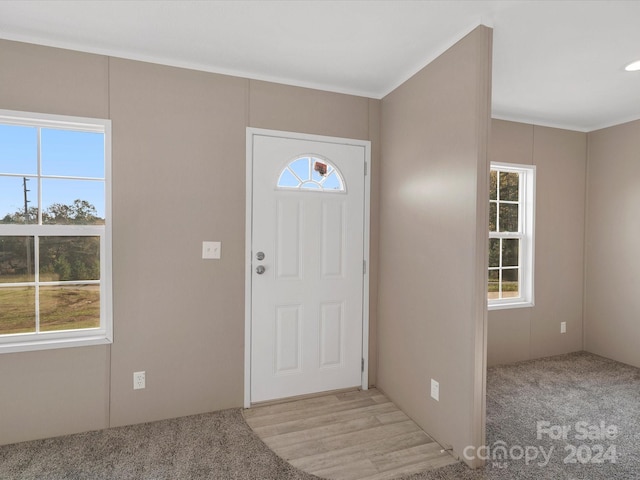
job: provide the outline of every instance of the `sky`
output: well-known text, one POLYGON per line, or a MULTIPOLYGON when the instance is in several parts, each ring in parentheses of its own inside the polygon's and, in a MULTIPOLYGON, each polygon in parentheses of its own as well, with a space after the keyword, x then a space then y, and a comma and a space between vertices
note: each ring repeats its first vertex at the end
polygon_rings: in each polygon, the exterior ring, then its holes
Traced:
POLYGON ((293 188, 335 190, 343 191, 344 187, 343 180, 335 169, 324 160, 320 160, 313 157, 304 157, 296 160, 291 163, 284 169, 279 178, 278 187, 293 188), (316 163, 319 163, 325 167, 326 171, 324 176, 316 171, 316 163))
POLYGON ((29 207, 38 206, 38 165, 40 161, 42 192, 42 205, 44 210, 53 203, 70 204, 77 199, 86 200, 95 206, 99 217, 105 218, 104 181, 51 177, 80 177, 104 180, 104 135, 100 133, 41 128, 40 160, 38 160, 38 127, 0 125, 0 219, 9 214, 24 210, 24 187, 23 178, 28 178, 27 184, 29 207))

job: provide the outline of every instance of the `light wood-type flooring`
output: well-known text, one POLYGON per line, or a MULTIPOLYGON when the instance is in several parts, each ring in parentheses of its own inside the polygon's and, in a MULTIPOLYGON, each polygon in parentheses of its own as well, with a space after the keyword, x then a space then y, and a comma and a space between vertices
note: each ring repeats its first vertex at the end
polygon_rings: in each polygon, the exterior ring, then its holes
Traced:
POLYGON ((424 432, 405 414, 376 389, 365 391, 355 391, 297 400, 285 403, 252 407, 243 412, 247 422, 258 436, 276 453, 297 468, 320 477, 338 480, 381 480, 390 479, 448 465, 457 461, 424 432))

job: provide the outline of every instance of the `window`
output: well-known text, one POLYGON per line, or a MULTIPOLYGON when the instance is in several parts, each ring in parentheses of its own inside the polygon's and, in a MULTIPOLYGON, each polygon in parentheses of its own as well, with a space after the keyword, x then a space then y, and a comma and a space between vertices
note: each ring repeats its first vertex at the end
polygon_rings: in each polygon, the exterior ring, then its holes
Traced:
POLYGON ((306 156, 297 158, 289 163, 283 170, 280 175, 277 184, 278 189, 296 189, 316 191, 321 191, 344 192, 345 188, 343 178, 337 169, 326 160, 317 158, 312 156, 306 156))
POLYGON ((490 209, 489 236, 488 303, 490 309, 533 306, 533 275, 535 184, 535 167, 507 164, 492 163, 490 171, 490 192, 489 205, 490 209))
POLYGON ((112 335, 111 300, 110 136, 110 121, 103 120, 17 112, 0 110, 0 353, 29 350, 110 343, 112 335))

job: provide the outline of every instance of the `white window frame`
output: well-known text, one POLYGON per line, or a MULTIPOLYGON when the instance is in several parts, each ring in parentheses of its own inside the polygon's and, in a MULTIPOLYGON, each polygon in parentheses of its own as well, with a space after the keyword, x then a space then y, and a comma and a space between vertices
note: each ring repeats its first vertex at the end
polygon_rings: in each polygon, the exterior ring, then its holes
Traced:
MULTIPOLYGON (((13 111, 0 109, 0 123, 13 125, 63 129, 88 132, 103 133, 105 149, 104 155, 105 165, 104 179, 105 195, 105 225, 70 225, 0 224, 0 234, 4 236, 96 236, 100 238, 100 281, 82 281, 83 284, 100 283, 100 327, 94 328, 45 332, 36 332, 0 335, 0 354, 27 351, 83 346, 111 344, 113 339, 112 296, 112 227, 111 204, 111 120, 102 119, 13 111)), ((20 285, 35 286, 37 279, 33 282, 25 282, 18 284, 2 284, 6 287, 20 285)), ((43 287, 52 282, 39 282, 43 287)), ((39 206, 39 219, 42 214, 41 204, 39 206)), ((33 248, 38 248, 36 240, 33 248)), ((56 285, 65 282, 55 282, 56 285)))
POLYGON ((535 231, 535 199, 536 167, 531 165, 491 162, 490 168, 505 172, 519 173, 519 224, 518 233, 489 232, 489 238, 500 238, 504 239, 515 238, 520 239, 519 258, 519 297, 496 299, 488 299, 488 306, 489 310, 531 307, 535 305, 534 299, 535 231))

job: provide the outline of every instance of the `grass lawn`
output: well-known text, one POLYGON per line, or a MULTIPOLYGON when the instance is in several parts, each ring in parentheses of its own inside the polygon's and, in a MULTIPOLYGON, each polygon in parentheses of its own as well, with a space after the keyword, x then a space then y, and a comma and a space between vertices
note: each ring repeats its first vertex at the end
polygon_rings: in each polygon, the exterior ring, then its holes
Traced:
MULTIPOLYGON (((504 281, 502 288, 502 298, 513 298, 519 296, 519 286, 518 282, 508 282, 504 281)), ((499 287, 498 282, 489 281, 488 286, 488 299, 499 299, 499 287)))
MULTIPOLYGON (((63 286, 40 287, 40 331, 49 331, 88 328, 98 328, 100 321, 100 308, 99 285, 71 285, 63 286)), ((0 289, 0 334, 10 334, 35 332, 35 287, 7 287, 0 289)))

